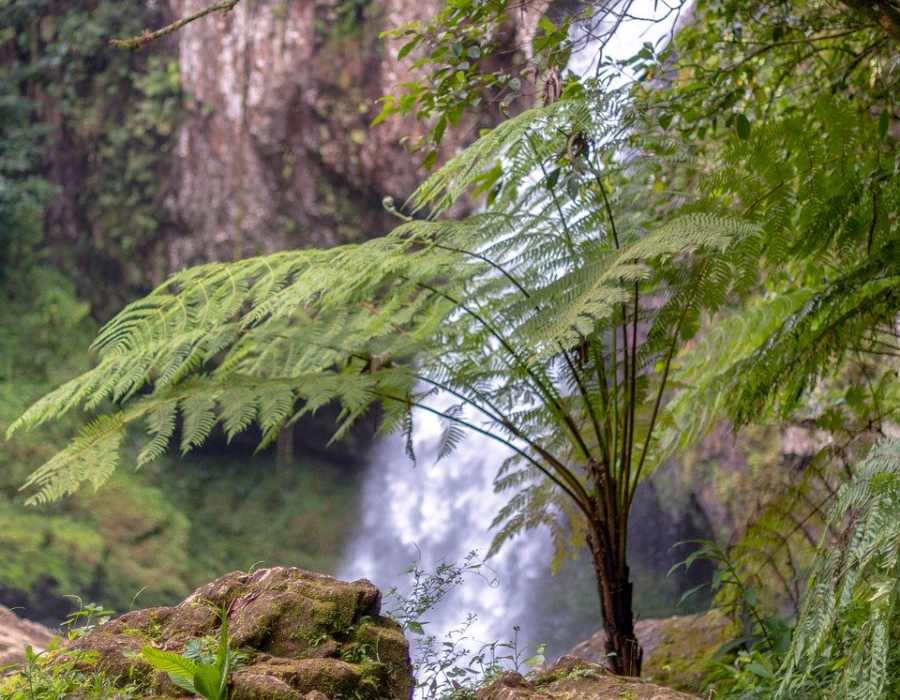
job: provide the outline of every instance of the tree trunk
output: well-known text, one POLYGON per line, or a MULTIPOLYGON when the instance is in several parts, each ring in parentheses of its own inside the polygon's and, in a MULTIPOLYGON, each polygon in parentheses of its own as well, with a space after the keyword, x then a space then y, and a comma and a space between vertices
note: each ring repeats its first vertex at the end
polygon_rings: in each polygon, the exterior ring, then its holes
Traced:
POLYGON ((615 538, 604 536, 605 529, 602 524, 592 524, 593 532, 588 540, 600 597, 602 614, 606 636, 607 667, 614 674, 628 676, 640 676, 642 663, 643 651, 634 633, 634 619, 632 606, 633 586, 629 579, 629 570, 625 561, 625 552, 616 552, 614 547, 603 546, 615 538))
POLYGON ((293 425, 282 429, 278 436, 276 444, 276 469, 280 472, 285 471, 292 467, 294 460, 294 434, 293 425))

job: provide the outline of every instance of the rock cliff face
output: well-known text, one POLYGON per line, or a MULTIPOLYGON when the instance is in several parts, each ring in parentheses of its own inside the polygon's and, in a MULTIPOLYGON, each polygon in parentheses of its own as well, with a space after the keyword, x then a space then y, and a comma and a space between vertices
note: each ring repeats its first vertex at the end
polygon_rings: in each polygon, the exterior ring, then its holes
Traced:
MULTIPOLYGON (((243 0, 229 14, 213 13, 136 52, 112 48, 108 40, 154 28, 208 6, 210 0, 87 0, 76 5, 55 0, 31 12, 31 22, 23 24, 29 50, 20 57, 0 45, 0 65, 25 68, 23 85, 47 134, 36 145, 44 154, 42 173, 57 190, 47 210, 45 239, 54 260, 71 272, 96 315, 104 318, 175 270, 191 264, 249 256, 294 247, 330 245, 382 235, 395 223, 381 207, 385 195, 402 201, 425 176, 407 145, 422 133, 416 120, 390 120, 372 129, 369 124, 380 109, 377 99, 410 78, 408 61, 396 61, 397 48, 379 37, 384 30, 437 13, 442 0, 243 0)), ((549 0, 536 0, 511 13, 509 26, 498 39, 503 48, 497 69, 511 64, 527 48, 549 0)), ((444 157, 473 140, 480 128, 496 124, 501 116, 489 104, 445 135, 444 157)))
MULTIPOLYGON (((382 208, 383 196, 406 197, 423 176, 415 157, 404 148, 404 142, 415 138, 420 128, 414 121, 391 121, 370 129, 369 124, 379 110, 377 99, 410 76, 378 34, 389 27, 431 16, 440 5, 439 0, 245 0, 227 15, 210 16, 185 28, 177 36, 177 52, 185 103, 184 115, 176 135, 176 186, 169 206, 183 226, 168 248, 169 269, 210 259, 230 259, 291 247, 332 244, 362 239, 385 232, 393 224, 382 208)), ((499 115, 484 113, 448 137, 447 154, 469 141, 478 127, 492 125, 499 115)), ((515 13, 511 45, 525 45, 538 15, 515 13)), ((181 17, 206 5, 207 0, 170 0, 171 14, 181 17)))

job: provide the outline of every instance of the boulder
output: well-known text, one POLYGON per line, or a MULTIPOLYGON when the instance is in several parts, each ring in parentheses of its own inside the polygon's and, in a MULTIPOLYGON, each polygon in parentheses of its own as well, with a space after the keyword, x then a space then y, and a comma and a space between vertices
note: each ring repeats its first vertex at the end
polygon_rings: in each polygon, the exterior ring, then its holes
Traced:
POLYGON ((146 688, 146 697, 180 695, 166 675, 156 671, 140 658, 140 650, 147 645, 181 653, 192 639, 214 643, 223 611, 228 616, 230 645, 244 658, 230 677, 230 700, 312 700, 324 698, 394 698, 409 700, 414 684, 407 642, 398 624, 380 614, 381 592, 367 580, 348 582, 295 568, 275 567, 249 573, 233 572, 200 588, 177 606, 137 610, 118 617, 68 644, 61 652, 61 658, 77 658, 77 654, 87 652, 92 670, 146 688))
POLYGON ((601 665, 570 656, 564 656, 552 667, 527 680, 518 673, 506 673, 476 694, 477 700, 621 700, 625 698, 632 700, 693 700, 694 696, 659 686, 640 679, 622 677, 611 674, 601 665))
POLYGON ((24 659, 24 648, 29 645, 37 652, 42 651, 47 645, 53 636, 52 632, 44 626, 20 618, 5 606, 0 606, 0 667, 21 663, 24 659))
MULTIPOLYGON (((710 663, 718 650, 734 636, 733 624, 720 610, 712 609, 705 613, 654 619, 639 620, 635 625, 635 631, 644 651, 642 675, 645 679, 683 690, 698 691, 710 663)), ((602 664, 605 658, 605 634, 602 629, 589 639, 577 645, 569 652, 571 656, 602 664)))

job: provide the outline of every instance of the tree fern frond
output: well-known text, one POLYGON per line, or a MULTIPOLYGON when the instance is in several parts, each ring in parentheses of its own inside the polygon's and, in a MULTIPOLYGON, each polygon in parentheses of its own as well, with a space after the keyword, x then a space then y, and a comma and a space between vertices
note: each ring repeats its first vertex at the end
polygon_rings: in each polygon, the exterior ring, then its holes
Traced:
POLYGON ((153 436, 152 440, 142 449, 138 456, 138 467, 142 466, 159 458, 165 452, 174 433, 176 426, 178 405, 177 401, 165 403, 159 408, 149 413, 146 419, 149 431, 153 436))
POLYGON ((182 411, 184 415, 184 421, 181 438, 180 452, 183 456, 193 448, 202 444, 211 433, 217 422, 216 411, 215 412, 217 396, 204 395, 187 397, 182 403, 182 411))
POLYGON ((22 488, 37 491, 25 501, 29 504, 44 504, 74 493, 84 482, 88 482, 96 489, 106 482, 118 463, 120 446, 124 438, 126 422, 122 412, 107 416, 101 416, 85 426, 79 435, 66 447, 29 476, 22 488))

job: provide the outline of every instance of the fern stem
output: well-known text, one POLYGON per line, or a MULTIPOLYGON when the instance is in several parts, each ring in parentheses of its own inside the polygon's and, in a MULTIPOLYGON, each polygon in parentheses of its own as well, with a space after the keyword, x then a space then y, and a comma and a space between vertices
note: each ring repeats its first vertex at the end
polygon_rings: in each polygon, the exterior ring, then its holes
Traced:
MULTIPOLYGON (((579 373, 578 373, 569 353, 561 343, 556 343, 574 379, 585 404, 586 411, 590 416, 595 434, 601 449, 605 451, 604 441, 590 396, 579 373)), ((473 257, 484 262, 504 276, 527 299, 531 299, 531 294, 505 267, 484 255, 463 249, 434 242, 432 244, 437 248, 473 257)), ((539 312, 540 306, 534 305, 535 310, 539 312)), ((582 342, 588 342, 582 334, 582 342)))
MULTIPOLYGON (((583 492, 583 487, 578 486, 582 492, 582 496, 578 495, 557 477, 553 472, 515 444, 491 432, 458 417, 446 413, 422 403, 371 389, 372 394, 381 398, 395 401, 424 410, 432 414, 457 423, 482 435, 491 438, 515 452, 525 459, 540 471, 573 500, 586 517, 591 518, 588 495, 583 492)), ((575 478, 569 471, 570 477, 575 478)))
MULTIPOLYGON (((633 439, 633 416, 636 399, 633 383, 629 382, 629 371, 630 367, 629 356, 627 307, 624 301, 622 307, 623 361, 623 383, 626 387, 626 392, 622 431, 622 451, 619 482, 616 487, 624 489, 630 472, 631 446, 633 439), (629 386, 632 391, 628 391, 629 386)), ((602 179, 602 175, 591 160, 587 159, 588 165, 599 188, 607 217, 609 223, 615 249, 620 250, 621 246, 615 219, 606 189, 602 179)), ((614 385, 618 387, 617 354, 615 347, 615 331, 612 331, 614 346, 613 355, 613 377, 614 385)), ((624 504, 626 491, 622 491, 620 496, 624 504)), ((635 316, 637 313, 637 299, 636 301, 635 316)), ((618 423, 618 415, 615 422, 618 423)))
MULTIPOLYGON (((628 486, 630 482, 634 445, 635 423, 635 416, 637 401, 637 366, 638 362, 637 351, 637 332, 639 317, 639 284, 635 281, 634 288, 634 314, 632 327, 631 358, 631 364, 630 393, 631 397, 630 406, 630 433, 629 455, 627 465, 627 474, 622 477, 622 492, 621 497, 623 502, 628 502, 628 486)), ((627 537, 627 522, 622 526, 623 537, 627 537)), ((623 517, 627 519, 628 508, 626 506, 623 517)), ((623 549, 627 543, 623 543, 623 549)))
MULTIPOLYGON (((633 485, 630 484, 627 503, 629 508, 634 497, 649 449, 649 445, 652 437, 668 378, 673 357, 681 332, 681 328, 688 311, 689 303, 685 300, 673 333, 671 343, 667 352, 663 373, 656 396, 646 436, 637 468, 635 472, 633 485)), ((701 278, 707 267, 708 262, 704 261, 701 271, 694 286, 694 291, 699 286, 701 278)))
POLYGON ((573 420, 561 403, 561 398, 552 390, 552 384, 548 388, 527 362, 522 359, 506 338, 501 335, 494 327, 477 312, 464 303, 444 292, 423 282, 413 281, 419 286, 446 299, 476 319, 504 348, 526 374, 532 379, 534 388, 545 398, 568 429, 572 437, 586 459, 590 458, 590 452, 573 420))
POLYGON ((606 451, 605 458, 607 471, 614 457, 613 433, 611 425, 609 405, 609 390, 602 352, 598 352, 595 343, 590 343, 590 349, 594 362, 598 385, 604 410, 604 425, 606 437, 606 451))

